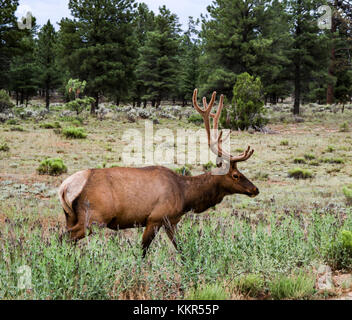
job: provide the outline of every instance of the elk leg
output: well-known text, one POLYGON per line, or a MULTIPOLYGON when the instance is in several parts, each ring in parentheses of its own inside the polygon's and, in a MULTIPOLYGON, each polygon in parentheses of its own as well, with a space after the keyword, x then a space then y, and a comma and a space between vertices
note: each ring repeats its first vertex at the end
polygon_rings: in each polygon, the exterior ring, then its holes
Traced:
POLYGON ((175 233, 177 226, 178 225, 172 225, 169 223, 168 223, 164 225, 166 233, 168 237, 177 251, 181 251, 180 250, 177 245, 175 238, 175 233))
POLYGON ((67 233, 72 241, 77 241, 85 237, 86 235, 85 229, 84 225, 80 224, 77 224, 73 227, 68 229, 67 232, 67 233))
POLYGON ((142 239, 143 257, 144 258, 151 243, 155 236, 159 230, 161 226, 160 224, 152 223, 148 223, 144 231, 142 239))

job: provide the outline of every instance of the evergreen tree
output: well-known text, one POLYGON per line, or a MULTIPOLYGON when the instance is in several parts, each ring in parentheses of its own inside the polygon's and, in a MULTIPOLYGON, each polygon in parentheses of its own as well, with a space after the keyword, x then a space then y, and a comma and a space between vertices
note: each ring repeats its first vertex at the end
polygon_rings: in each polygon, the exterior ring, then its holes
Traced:
POLYGON ((61 20, 60 27, 61 60, 69 71, 71 77, 77 78, 87 81, 87 93, 94 97, 96 104, 92 104, 91 113, 94 114, 99 102, 99 98, 103 95, 107 95, 114 96, 117 103, 128 95, 129 88, 133 79, 133 75, 135 56, 135 43, 134 32, 132 22, 135 8, 134 0, 69 0, 69 7, 74 18, 73 20, 67 19, 61 20))
POLYGON ((191 100, 194 90, 197 86, 199 75, 199 60, 201 52, 200 43, 198 36, 197 25, 198 27, 199 20, 195 21, 191 16, 189 18, 188 30, 184 34, 180 46, 180 71, 178 79, 179 84, 178 87, 178 96, 183 102, 183 106, 187 104, 187 100, 191 100))
POLYGON ((288 0, 289 23, 293 41, 287 56, 291 62, 291 69, 290 67, 291 76, 294 82, 294 104, 293 113, 297 115, 300 111, 300 106, 303 95, 307 93, 308 89, 312 89, 309 85, 309 83, 326 81, 327 77, 328 50, 329 40, 325 32, 319 30, 317 22, 319 17, 317 10, 324 2, 315 0, 288 0))
POLYGON ((155 29, 147 33, 145 44, 140 51, 140 57, 137 69, 137 78, 142 84, 146 88, 146 92, 142 98, 145 100, 151 100, 153 106, 160 105, 162 99, 165 99, 171 96, 175 97, 177 94, 177 80, 179 69, 178 64, 178 60, 180 37, 180 25, 178 21, 178 17, 163 6, 159 8, 159 13, 155 18, 155 29))
POLYGON ((57 65, 56 56, 56 49, 57 35, 53 26, 49 19, 47 24, 43 26, 38 36, 36 56, 39 69, 39 80, 41 88, 45 91, 46 108, 49 109, 50 101, 50 90, 54 89, 58 86, 59 80, 59 70, 57 65))
POLYGON ((16 11, 18 6, 18 0, 0 0, 0 65, 0 88, 9 88, 9 73, 11 58, 20 53, 19 47, 21 38, 25 33, 18 29, 17 24, 17 20, 15 16, 16 11))

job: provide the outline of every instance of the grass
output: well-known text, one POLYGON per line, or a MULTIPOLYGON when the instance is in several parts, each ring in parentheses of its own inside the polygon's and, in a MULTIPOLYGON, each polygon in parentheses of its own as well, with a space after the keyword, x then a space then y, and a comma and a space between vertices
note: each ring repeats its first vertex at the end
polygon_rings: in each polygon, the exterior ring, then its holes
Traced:
MULTIPOLYGON (((16 126, 22 127, 24 131, 12 131, 9 124, 0 124, 0 136, 11 148, 11 152, 0 152, 0 225, 0 299, 183 299, 187 298, 218 299, 324 299, 311 285, 316 265, 326 264, 339 272, 352 272, 352 260, 347 233, 352 231, 351 204, 342 189, 350 187, 352 176, 352 140, 349 133, 339 131, 339 126, 352 112, 346 108, 344 115, 327 113, 312 114, 305 110, 305 123, 295 123, 288 112, 270 113, 272 121, 269 127, 279 133, 274 135, 257 133, 235 132, 231 134, 231 150, 233 154, 240 153, 250 144, 256 151, 249 161, 238 163, 238 169, 260 189, 260 195, 253 199, 240 195, 228 196, 219 204, 202 214, 187 214, 180 222, 176 237, 183 254, 176 253, 165 233, 161 230, 152 245, 145 261, 141 259, 141 246, 142 228, 123 230, 116 232, 105 229, 95 229, 92 235, 74 245, 65 240, 61 243, 58 238, 65 229, 65 218, 57 196, 57 188, 66 177, 80 170, 100 166, 124 166, 121 155, 125 147, 122 134, 133 125, 111 117, 101 122, 83 111, 79 123, 89 134, 86 139, 68 139, 52 130, 37 130, 41 123, 30 120, 16 120, 16 126), (60 176, 39 175, 34 171, 39 162, 48 157, 52 159, 60 158, 69 171, 60 176), (292 179, 287 174, 294 158, 305 158, 299 170, 308 170, 315 179, 292 179), (30 266, 32 274, 32 290, 19 290, 17 269, 24 265, 30 266), (324 162, 325 158, 342 159, 344 163, 324 162), (327 146, 333 146, 332 153, 326 156, 327 146), (274 121, 285 115, 286 123, 274 121), (31 192, 36 184, 41 184, 35 193, 31 192)), ((180 128, 199 130, 199 126, 184 119, 180 121, 163 119, 158 128, 167 128, 175 132, 180 128)), ((68 126, 76 128, 72 122, 75 117, 65 119, 55 110, 47 116, 45 123, 66 122, 68 126)), ((203 173, 203 163, 186 166, 192 175, 203 173)), ((144 133, 144 122, 134 123, 133 128, 144 133)))
POLYGON ((67 172, 67 168, 62 159, 58 158, 53 158, 55 159, 46 159, 42 161, 37 169, 37 172, 42 175, 48 174, 47 175, 55 176, 60 175, 67 172))
POLYGON ((0 152, 7 152, 11 149, 10 148, 6 142, 2 142, 4 143, 0 143, 0 152))
POLYGON ((299 168, 293 168, 295 169, 291 169, 288 174, 289 177, 297 179, 309 179, 313 178, 313 175, 311 171, 305 169, 299 168))
POLYGON ((85 132, 84 128, 83 128, 68 127, 63 129, 62 133, 66 138, 79 139, 84 139, 87 137, 87 133, 85 132))

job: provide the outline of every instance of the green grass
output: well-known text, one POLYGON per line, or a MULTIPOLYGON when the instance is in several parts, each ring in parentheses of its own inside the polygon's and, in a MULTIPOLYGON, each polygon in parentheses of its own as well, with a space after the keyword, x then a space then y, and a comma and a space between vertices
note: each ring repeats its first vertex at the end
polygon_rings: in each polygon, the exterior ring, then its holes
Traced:
POLYGON ((352 187, 346 186, 342 189, 344 195, 346 199, 346 201, 348 205, 352 205, 352 187))
POLYGON ((87 137, 87 133, 85 132, 84 128, 81 128, 69 127, 63 129, 62 133, 66 138, 79 139, 84 139, 87 137))
POLYGON ((185 296, 185 299, 190 300, 227 300, 230 298, 229 295, 220 284, 208 284, 204 285, 199 288, 194 288, 187 292, 185 296))
POLYGON ((42 175, 48 174, 47 175, 55 176, 60 175, 67 172, 67 168, 62 159, 58 158, 53 158, 55 159, 46 159, 42 161, 37 169, 37 172, 42 175))
POLYGON ((313 178, 313 176, 312 172, 306 169, 299 168, 295 168, 291 170, 290 170, 288 174, 289 177, 297 179, 308 179, 313 178))
POLYGON ((11 149, 10 148, 6 142, 2 142, 4 143, 0 143, 0 152, 7 152, 11 149))

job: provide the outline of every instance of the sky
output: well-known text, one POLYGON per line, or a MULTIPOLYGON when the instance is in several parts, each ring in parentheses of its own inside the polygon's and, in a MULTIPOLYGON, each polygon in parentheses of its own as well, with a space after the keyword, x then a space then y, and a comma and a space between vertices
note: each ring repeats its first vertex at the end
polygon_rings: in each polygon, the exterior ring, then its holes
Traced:
MULTIPOLYGON (((69 0, 20 0, 18 9, 16 15, 19 18, 25 16, 28 11, 31 11, 33 15, 37 20, 37 24, 44 25, 49 18, 58 30, 57 23, 64 17, 71 17, 68 5, 69 0)), ((184 29, 186 29, 189 15, 195 18, 200 17, 201 13, 206 14, 206 7, 212 3, 212 0, 145 0, 136 2, 145 2, 151 10, 157 13, 160 6, 165 5, 173 13, 177 14, 184 29)))

